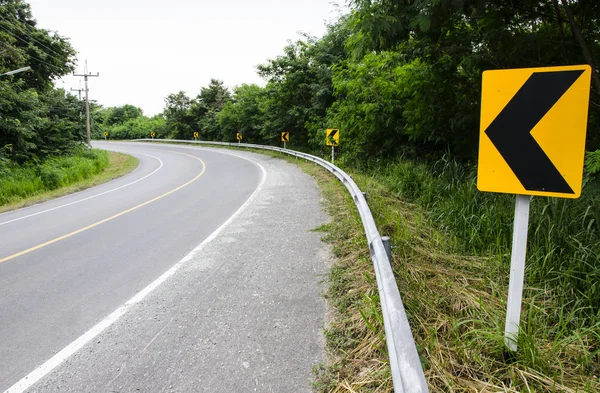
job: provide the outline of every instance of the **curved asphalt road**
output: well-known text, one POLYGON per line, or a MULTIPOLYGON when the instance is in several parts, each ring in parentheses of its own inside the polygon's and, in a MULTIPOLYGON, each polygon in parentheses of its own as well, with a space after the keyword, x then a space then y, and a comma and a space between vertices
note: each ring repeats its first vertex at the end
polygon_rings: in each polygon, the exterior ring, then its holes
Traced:
MULTIPOLYGON (((114 353, 116 349, 134 345, 125 353, 140 351, 135 342, 141 331, 161 330, 144 342, 146 356, 154 357, 156 352, 146 350, 176 317, 169 313, 196 314, 201 307, 207 315, 224 303, 237 321, 248 309, 248 299, 238 297, 249 273, 238 275, 249 263, 262 286, 271 287, 275 293, 263 293, 262 303, 269 302, 286 290, 299 293, 283 304, 289 319, 308 317, 308 325, 298 329, 308 332, 307 342, 296 342, 289 352, 308 359, 283 358, 276 361, 294 365, 291 370, 304 363, 298 375, 275 375, 275 382, 266 378, 260 390, 259 378, 252 377, 260 391, 270 391, 286 385, 286 391, 308 391, 311 364, 322 360, 321 328, 324 311, 317 282, 324 271, 326 255, 317 235, 306 232, 326 220, 319 208, 319 197, 312 180, 291 165, 253 154, 160 145, 117 143, 97 143, 96 147, 128 153, 140 159, 140 167, 127 176, 94 188, 42 204, 0 215, 0 391, 4 391, 73 342, 168 270, 225 223, 252 196, 250 207, 295 194, 299 204, 308 203, 305 209, 299 208, 299 218, 274 229, 270 220, 280 221, 282 212, 263 213, 262 224, 251 229, 263 237, 240 240, 240 249, 228 246, 227 228, 214 240, 210 281, 204 282, 206 275, 194 277, 177 273, 154 295, 154 304, 171 301, 159 309, 170 322, 165 326, 152 327, 158 311, 156 305, 142 304, 126 315, 139 313, 140 327, 119 326, 132 320, 124 317, 107 331, 114 343, 110 352, 97 351, 94 359, 69 360, 44 377, 30 391, 174 391, 199 391, 211 386, 210 391, 226 391, 246 385, 247 381, 223 380, 230 376, 205 370, 217 362, 222 349, 214 354, 215 358, 186 354, 179 347, 184 342, 192 346, 223 333, 223 328, 203 333, 210 325, 198 326, 193 337, 180 337, 174 342, 165 342, 158 352, 171 361, 161 365, 160 370, 179 364, 190 364, 179 369, 180 381, 174 385, 170 374, 154 380, 145 388, 139 388, 150 379, 132 367, 131 374, 123 373, 123 364, 113 360, 126 355, 114 353), (284 239, 307 237, 292 262, 284 249, 264 255, 270 241, 268 234, 274 230, 284 239), (186 301, 184 296, 169 298, 186 284, 199 293, 186 301), (271 275, 285 259, 289 267, 280 278, 271 275), (299 299, 303 315, 289 315, 299 299), (198 373, 213 381, 213 385, 202 383, 198 373), (103 379, 89 370, 105 371, 103 379), (290 380, 306 381, 290 387, 290 380), (294 273, 294 266, 308 266, 294 273), (118 381, 119 389, 110 389, 118 381), (237 255, 237 266, 231 262, 237 255), (193 376, 184 377, 190 369, 193 376)), ((252 333, 229 327, 226 351, 241 352, 252 333)), ((269 326, 289 323, 267 314, 262 318, 269 326)), ((137 354, 138 368, 148 369, 148 360, 137 354)), ((287 341, 298 337, 298 331, 288 329, 287 341)), ((206 321, 218 321, 223 315, 217 315, 206 321)), ((74 357, 87 353, 84 346, 74 357)), ((242 367, 248 370, 250 363, 242 361, 242 367)))

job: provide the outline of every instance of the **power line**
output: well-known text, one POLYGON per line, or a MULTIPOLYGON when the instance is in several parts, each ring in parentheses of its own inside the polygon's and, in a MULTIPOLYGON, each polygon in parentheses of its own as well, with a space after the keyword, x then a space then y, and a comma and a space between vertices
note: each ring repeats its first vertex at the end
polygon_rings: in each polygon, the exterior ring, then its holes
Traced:
MULTIPOLYGON (((81 93, 85 90, 80 88, 78 89, 74 89, 72 88, 69 90, 73 91, 77 91, 79 94, 79 101, 81 101, 81 93)), ((80 108, 80 119, 82 118, 82 114, 81 107, 80 108)))
MULTIPOLYGON (((51 67, 62 72, 64 72, 64 70, 57 66, 46 62, 46 61, 40 59, 28 53, 26 53, 27 56, 38 61, 51 67)), ((20 37, 16 35, 12 32, 4 27, 0 24, 0 28, 2 29, 16 38, 27 44, 31 43, 27 41, 20 37)), ((52 56, 51 57, 48 53, 41 51, 49 57, 56 58, 52 56)))
MULTIPOLYGON (((55 65, 49 63, 26 52, 25 54, 29 57, 58 70, 62 72, 64 71, 59 67, 55 65)), ((2 29, 16 38, 27 44, 31 43, 18 36, 4 27, 0 24, 0 28, 2 29)), ((54 58, 54 57, 43 51, 41 51, 49 57, 54 58)))
POLYGON ((70 91, 77 91, 79 94, 79 101, 81 101, 81 92, 85 91, 85 89, 75 89, 71 88, 70 91))
POLYGON ((62 55, 50 48, 46 46, 39 41, 33 37, 27 32, 16 24, 16 23, 9 20, 0 15, 0 19, 4 20, 5 21, 23 33, 31 40, 37 43, 41 46, 45 48, 59 56, 63 56, 62 55))

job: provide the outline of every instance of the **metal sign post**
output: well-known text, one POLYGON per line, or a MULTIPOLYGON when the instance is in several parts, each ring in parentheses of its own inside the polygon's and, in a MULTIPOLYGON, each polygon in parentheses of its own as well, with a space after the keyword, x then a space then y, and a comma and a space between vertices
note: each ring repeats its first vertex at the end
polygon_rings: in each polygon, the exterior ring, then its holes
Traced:
POLYGON ((335 146, 330 147, 332 148, 331 157, 331 163, 334 164, 334 150, 335 146))
POLYGON ((517 351, 517 346, 520 320, 522 296, 524 284, 525 265, 527 242, 530 201, 531 197, 524 195, 516 195, 516 200, 513 231, 510 275, 509 284, 506 319, 504 341, 506 346, 512 351, 517 351))

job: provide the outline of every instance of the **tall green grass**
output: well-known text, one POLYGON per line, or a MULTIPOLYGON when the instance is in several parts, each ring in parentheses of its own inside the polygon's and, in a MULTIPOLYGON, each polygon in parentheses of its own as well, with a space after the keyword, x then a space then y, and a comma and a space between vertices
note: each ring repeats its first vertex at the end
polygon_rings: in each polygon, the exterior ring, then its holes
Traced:
POLYGON ((0 206, 39 194, 46 191, 52 190, 79 182, 101 172, 110 163, 107 151, 79 149, 71 155, 51 158, 40 163, 21 166, 15 164, 5 163, 0 164, 0 206))
MULTIPOLYGON (((479 192, 476 186, 476 169, 447 158, 443 158, 432 164, 419 163, 408 160, 376 164, 360 171, 376 179, 399 197, 423 207, 433 224, 450 235, 451 243, 444 246, 450 251, 491 257, 490 278, 500 281, 506 281, 510 258, 515 197, 511 195, 479 192)), ((537 288, 547 293, 552 293, 553 308, 546 310, 549 323, 560 323, 565 307, 574 311, 568 326, 574 327, 588 326, 589 319, 597 320, 600 315, 600 180, 591 178, 584 188, 581 198, 577 200, 540 197, 534 197, 531 204, 526 277, 528 286, 537 288)))

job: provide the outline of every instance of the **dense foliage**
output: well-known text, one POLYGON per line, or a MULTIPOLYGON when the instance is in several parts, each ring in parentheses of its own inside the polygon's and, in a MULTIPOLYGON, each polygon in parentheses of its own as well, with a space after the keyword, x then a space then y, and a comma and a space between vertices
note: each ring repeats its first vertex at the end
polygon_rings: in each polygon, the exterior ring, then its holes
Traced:
POLYGON ((73 71, 75 51, 66 38, 54 33, 37 27, 28 4, 22 0, 0 0, 0 74, 28 66, 31 70, 12 75, 0 76, 0 165, 6 165, 10 162, 20 164, 42 160, 46 158, 67 153, 78 147, 84 139, 85 128, 80 116, 81 104, 76 98, 63 90, 54 88, 53 81, 73 71))
POLYGON ((142 110, 132 105, 125 105, 118 107, 111 107, 105 108, 94 105, 93 113, 92 132, 92 138, 97 139, 104 139, 107 132, 107 139, 135 139, 150 138, 153 131, 156 138, 164 138, 168 136, 164 117, 160 114, 152 117, 148 117, 144 115, 142 110))

